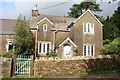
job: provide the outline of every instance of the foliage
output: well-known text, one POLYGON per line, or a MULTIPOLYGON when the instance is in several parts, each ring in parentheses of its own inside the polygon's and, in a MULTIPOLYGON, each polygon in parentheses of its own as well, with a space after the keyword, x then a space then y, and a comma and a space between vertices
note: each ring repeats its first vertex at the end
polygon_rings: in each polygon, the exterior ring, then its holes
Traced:
POLYGON ((45 78, 42 76, 13 76, 15 77, 11 77, 14 78, 45 78))
POLYGON ((18 54, 31 54, 32 52, 32 35, 30 31, 30 27, 28 23, 25 18, 24 16, 24 18, 21 16, 19 16, 17 20, 16 26, 14 27, 14 31, 15 33, 13 45, 15 46, 15 53, 18 54))
POLYGON ((112 17, 110 19, 112 23, 113 23, 118 27, 119 33, 120 35, 120 7, 118 7, 118 8, 114 13, 112 17))
POLYGON ((106 40, 107 39, 112 40, 118 37, 120 37, 120 7, 118 7, 118 8, 114 13, 112 17, 107 16, 106 20, 103 22, 103 26, 104 24, 103 29, 103 37, 104 35, 103 39, 106 40))
POLYGON ((86 10, 89 9, 93 11, 101 11, 99 7, 101 5, 94 3, 96 2, 83 2, 79 4, 74 4, 72 8, 70 8, 70 12, 68 12, 68 16, 71 17, 72 17, 76 18, 80 16, 83 12, 82 10, 86 10))
MULTIPOLYGON (((107 21, 104 21, 103 25, 104 23, 103 30, 103 39, 106 40, 107 39, 112 40, 118 37, 119 33, 119 31, 117 27, 117 26, 110 22, 106 20, 107 21)), ((108 19, 108 18, 107 17, 107 19, 108 19)))
POLYGON ((107 39, 105 40, 103 40, 103 45, 109 44, 111 41, 107 39))
POLYGON ((47 57, 56 57, 57 55, 58 54, 52 51, 51 52, 47 52, 47 57))
POLYGON ((120 54, 120 38, 118 38, 114 39, 111 43, 104 45, 104 46, 101 50, 101 54, 120 54))
POLYGON ((2 55, 3 57, 12 58, 16 55, 15 54, 14 52, 10 50, 11 51, 6 52, 2 55))

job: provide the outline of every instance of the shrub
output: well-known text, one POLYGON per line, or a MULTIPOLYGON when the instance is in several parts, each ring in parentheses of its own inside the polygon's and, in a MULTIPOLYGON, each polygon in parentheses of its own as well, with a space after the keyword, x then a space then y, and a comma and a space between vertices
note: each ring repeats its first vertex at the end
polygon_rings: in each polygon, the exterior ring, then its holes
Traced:
POLYGON ((114 39, 111 43, 104 45, 104 46, 101 50, 101 54, 119 54, 120 52, 120 38, 118 38, 114 39))
POLYGON ((47 57, 56 57, 57 55, 58 54, 52 51, 47 53, 47 57))
POLYGON ((103 44, 105 45, 110 43, 111 41, 107 39, 108 40, 103 40, 103 44))
POLYGON ((12 57, 16 54, 12 51, 7 51, 9 52, 6 52, 1 56, 9 58, 14 58, 12 57))

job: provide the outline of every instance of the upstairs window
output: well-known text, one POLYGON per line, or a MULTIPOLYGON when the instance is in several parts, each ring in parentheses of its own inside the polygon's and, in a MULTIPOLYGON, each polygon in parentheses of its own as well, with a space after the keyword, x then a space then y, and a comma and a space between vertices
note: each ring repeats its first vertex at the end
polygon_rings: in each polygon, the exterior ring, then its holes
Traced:
POLYGON ((47 31, 47 24, 44 24, 43 27, 43 31, 47 31))
POLYGON ((83 24, 83 33, 94 34, 94 24, 89 22, 86 23, 85 21, 83 24))

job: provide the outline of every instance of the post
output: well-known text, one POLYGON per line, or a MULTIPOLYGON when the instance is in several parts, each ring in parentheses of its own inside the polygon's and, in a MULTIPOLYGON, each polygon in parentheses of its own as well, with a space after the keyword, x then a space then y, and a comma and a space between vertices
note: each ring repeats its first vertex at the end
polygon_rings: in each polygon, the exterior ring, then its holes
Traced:
POLYGON ((15 74, 15 67, 16 61, 16 57, 15 55, 12 59, 11 64, 11 75, 9 76, 13 77, 15 74))
POLYGON ((30 76, 34 75, 34 62, 33 55, 31 55, 30 60, 31 60, 30 63, 30 76))

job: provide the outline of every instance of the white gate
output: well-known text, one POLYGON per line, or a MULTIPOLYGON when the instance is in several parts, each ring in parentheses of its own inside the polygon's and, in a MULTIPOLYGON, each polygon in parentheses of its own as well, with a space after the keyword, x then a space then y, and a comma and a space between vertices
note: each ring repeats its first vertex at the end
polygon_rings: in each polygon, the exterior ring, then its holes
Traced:
POLYGON ((17 55, 15 65, 15 75, 30 75, 30 71, 31 59, 30 55, 17 55))

